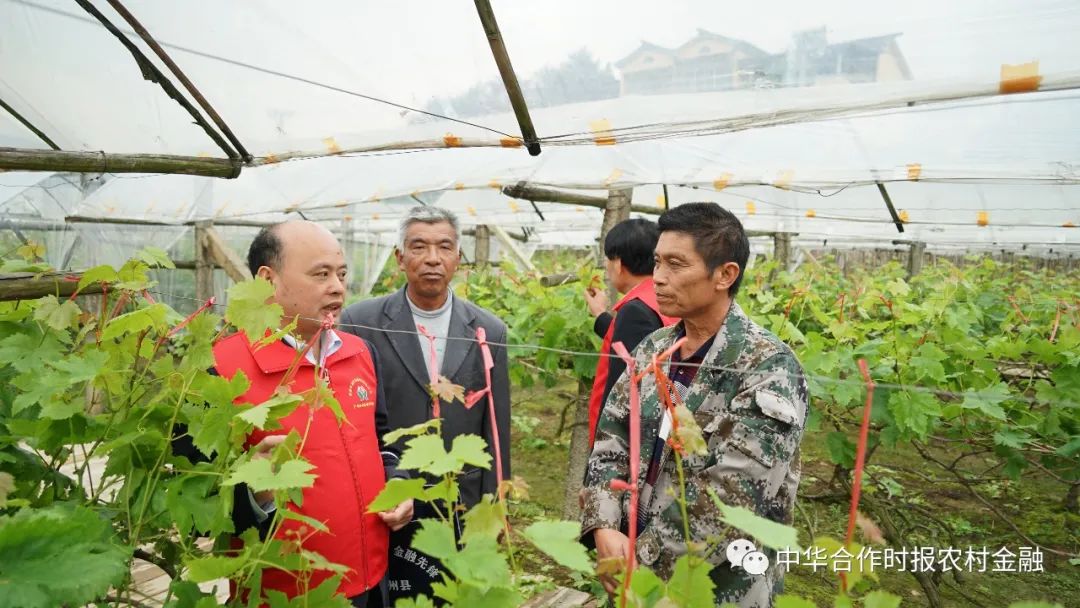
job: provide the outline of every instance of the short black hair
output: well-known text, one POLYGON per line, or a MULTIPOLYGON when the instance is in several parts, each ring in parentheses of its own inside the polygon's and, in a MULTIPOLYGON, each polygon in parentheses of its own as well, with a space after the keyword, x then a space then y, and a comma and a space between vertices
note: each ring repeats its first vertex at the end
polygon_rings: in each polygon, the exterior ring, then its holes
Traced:
POLYGON ((263 227, 252 242, 248 251, 247 258, 249 269, 253 277, 257 274, 259 267, 266 266, 278 270, 282 260, 283 248, 281 240, 277 234, 277 227, 282 224, 278 223, 269 226, 263 227))
POLYGON ((693 239, 695 250, 703 258, 710 273, 720 266, 729 262, 735 262, 739 267, 739 275, 729 288, 728 293, 731 298, 735 297, 740 286, 749 256, 749 241, 741 222, 733 213, 715 203, 707 202, 683 203, 662 214, 658 221, 659 233, 670 231, 685 233, 693 239))
POLYGON ((654 268, 654 252, 659 236, 659 231, 656 223, 645 219, 628 219, 613 226, 606 236, 604 243, 604 254, 610 260, 619 259, 631 274, 638 276, 651 275, 654 268))

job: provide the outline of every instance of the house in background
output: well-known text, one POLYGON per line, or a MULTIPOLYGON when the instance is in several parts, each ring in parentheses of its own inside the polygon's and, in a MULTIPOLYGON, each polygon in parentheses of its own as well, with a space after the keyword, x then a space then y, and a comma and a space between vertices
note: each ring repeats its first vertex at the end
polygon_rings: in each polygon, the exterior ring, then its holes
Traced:
POLYGON ((822 28, 795 33, 792 47, 786 52, 772 55, 747 42, 699 29, 696 36, 678 47, 670 49, 646 42, 626 57, 614 63, 621 73, 620 95, 704 92, 780 86, 802 86, 906 80, 911 78, 911 73, 896 41, 899 34, 860 39, 831 44, 826 41, 826 29, 822 28))

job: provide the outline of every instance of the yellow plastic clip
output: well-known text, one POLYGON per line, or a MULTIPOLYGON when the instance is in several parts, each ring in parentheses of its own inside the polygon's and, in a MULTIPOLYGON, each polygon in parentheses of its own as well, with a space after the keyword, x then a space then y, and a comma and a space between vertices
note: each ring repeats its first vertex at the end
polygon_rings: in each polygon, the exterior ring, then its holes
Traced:
POLYGON ((329 154, 334 155, 341 153, 341 149, 336 141, 334 137, 328 137, 322 140, 326 147, 329 154))
POLYGON ((462 139, 450 133, 448 133, 444 136, 443 140, 446 147, 460 147, 462 144, 462 139))
POLYGON ((901 210, 897 213, 899 218, 902 223, 909 223, 909 212, 905 210, 901 210))
POLYGON ((523 146, 522 140, 517 138, 500 138, 500 146, 506 148, 519 148, 523 146))
POLYGON ((467 206, 466 210, 469 215, 471 216, 475 216, 477 215, 475 207, 471 206, 467 206))
POLYGON ((987 226, 989 223, 989 217, 988 212, 984 211, 977 211, 977 226, 987 226))
POLYGON ((749 215, 756 215, 756 205, 754 201, 746 201, 745 205, 746 209, 746 213, 749 215))
POLYGON ((456 182, 454 185, 454 189, 459 191, 465 189, 465 184, 462 182, 456 182))
POLYGON ((815 218, 816 216, 816 211, 813 209, 808 209, 805 214, 807 218, 815 218))
POLYGON ((509 206, 514 213, 517 213, 520 209, 518 204, 515 201, 511 200, 512 201, 508 201, 509 205, 509 206))
POLYGON ((605 186, 609 186, 613 184, 623 175, 623 171, 619 168, 615 168, 603 182, 605 186))
POLYGON ((489 181, 488 186, 493 189, 501 189, 501 183, 494 179, 489 181))
POLYGON ((784 170, 774 182, 773 185, 777 188, 786 190, 790 189, 791 182, 793 178, 794 170, 784 170))
POLYGON ((718 178, 713 181, 713 185, 714 189, 718 190, 722 190, 728 186, 733 175, 729 172, 725 172, 718 178))
POLYGON ((999 91, 1002 94, 1029 92, 1038 90, 1042 79, 1039 73, 1039 64, 1038 61, 1015 65, 1002 64, 999 91))
POLYGON ((613 133, 610 121, 606 119, 602 119, 590 122, 590 129, 594 136, 595 144, 599 146, 612 145, 616 145, 616 139, 613 133))
POLYGON ((921 175, 921 164, 917 163, 912 163, 907 165, 907 179, 913 181, 918 181, 921 175))

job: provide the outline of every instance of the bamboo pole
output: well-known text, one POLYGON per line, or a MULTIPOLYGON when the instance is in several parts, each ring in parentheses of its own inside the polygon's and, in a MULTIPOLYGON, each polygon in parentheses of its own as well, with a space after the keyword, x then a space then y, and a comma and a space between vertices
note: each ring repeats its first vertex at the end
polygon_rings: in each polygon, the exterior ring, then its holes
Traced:
POLYGON ((476 8, 513 109, 527 149, 531 156, 538 156, 541 152, 539 141, 521 88, 513 68, 493 10, 488 0, 474 0, 476 8))
MULTIPOLYGON (((50 295, 54 295, 59 298, 71 296, 76 290, 82 272, 54 272, 38 273, 21 272, 0 275, 0 301, 25 300, 36 299, 50 295)), ((91 283, 84 287, 79 294, 94 294, 102 292, 102 283, 91 283)))
POLYGON ((241 166, 238 160, 215 158, 150 154, 111 154, 103 152, 91 152, 0 148, 0 169, 16 171, 48 171, 94 173, 138 173, 181 174, 234 179, 240 174, 241 166))
POLYGON ((109 32, 113 34, 132 55, 145 79, 158 84, 166 94, 186 110, 212 141, 231 159, 239 160, 238 154, 211 126, 202 115, 183 95, 154 63, 150 61, 136 45, 128 39, 122 31, 118 28, 88 0, 75 0, 83 9, 99 21, 109 32))
POLYGON ((36 135, 40 139, 54 150, 60 150, 60 147, 42 131, 33 124, 2 99, 0 99, 0 107, 7 111, 13 117, 25 127, 36 135))
POLYGON ((169 69, 222 132, 239 154, 243 161, 248 162, 253 158, 213 107, 179 67, 150 34, 149 32, 119 0, 107 0, 114 9, 133 29, 169 69))

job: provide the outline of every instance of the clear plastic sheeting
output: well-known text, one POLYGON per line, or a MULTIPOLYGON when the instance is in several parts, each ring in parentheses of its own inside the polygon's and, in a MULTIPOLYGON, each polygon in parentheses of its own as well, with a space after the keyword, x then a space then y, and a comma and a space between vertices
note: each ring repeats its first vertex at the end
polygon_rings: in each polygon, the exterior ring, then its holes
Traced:
MULTIPOLYGON (((854 1, 669 2, 492 2, 543 149, 537 158, 527 154, 473 3, 426 0, 395 3, 322 2, 301 8, 269 1, 165 3, 127 0, 123 3, 156 38, 256 158, 234 181, 174 175, 0 174, 0 211, 4 221, 149 221, 168 225, 137 230, 73 223, 55 249, 72 251, 74 233, 89 242, 148 239, 161 247, 189 239, 193 221, 266 222, 301 216, 327 223, 361 242, 391 238, 403 211, 419 203, 455 209, 466 227, 493 224, 528 238, 523 248, 594 244, 602 213, 597 208, 510 200, 500 189, 521 182, 603 198, 611 188, 634 188, 633 204, 659 207, 711 199, 735 211, 751 230, 792 232, 799 243, 859 247, 917 239, 937 248, 1020 249, 1056 255, 1080 246, 1080 44, 1080 5, 1070 0, 911 2, 889 7, 854 1), (885 204, 882 187, 902 219, 902 234, 885 204)), ((130 52, 79 4, 57 0, 0 0, 0 99, 65 150, 224 156, 200 126, 141 71, 130 52)), ((0 146, 48 149, 48 145, 7 112, 0 111, 0 146)), ((106 1, 91 0, 163 72, 175 78, 106 1)), ((391 245, 380 240, 371 251, 373 267, 391 245)), ((50 249, 50 263, 81 261, 50 249)), ((85 260, 109 258, 105 245, 85 260)))

